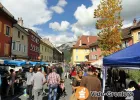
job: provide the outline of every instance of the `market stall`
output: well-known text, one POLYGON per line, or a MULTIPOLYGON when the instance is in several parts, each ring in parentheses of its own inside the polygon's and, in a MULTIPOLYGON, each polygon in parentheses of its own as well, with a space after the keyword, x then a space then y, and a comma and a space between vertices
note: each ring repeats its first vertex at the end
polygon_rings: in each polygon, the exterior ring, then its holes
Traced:
POLYGON ((105 88, 105 84, 106 82, 105 83, 107 72, 107 68, 109 67, 118 68, 120 67, 127 68, 131 67, 133 69, 137 68, 138 70, 140 67, 140 42, 135 44, 134 44, 128 47, 113 54, 103 58, 104 72, 104 76, 103 89, 104 92, 105 88))

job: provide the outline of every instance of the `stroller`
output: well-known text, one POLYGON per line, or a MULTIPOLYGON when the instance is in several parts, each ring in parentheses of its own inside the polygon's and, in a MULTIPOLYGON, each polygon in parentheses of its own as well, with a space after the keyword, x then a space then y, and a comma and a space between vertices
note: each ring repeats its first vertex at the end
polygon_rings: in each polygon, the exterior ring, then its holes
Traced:
POLYGON ((59 97, 65 97, 67 94, 65 90, 64 80, 62 79, 61 78, 60 84, 58 88, 58 91, 59 97))

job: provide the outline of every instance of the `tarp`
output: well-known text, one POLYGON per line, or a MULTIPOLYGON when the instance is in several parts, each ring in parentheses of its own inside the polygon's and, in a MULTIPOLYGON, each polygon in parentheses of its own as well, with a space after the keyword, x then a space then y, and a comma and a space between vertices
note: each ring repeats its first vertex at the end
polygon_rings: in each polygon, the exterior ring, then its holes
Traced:
POLYGON ((133 66, 140 66, 140 42, 137 43, 132 45, 128 47, 113 54, 103 58, 103 65, 106 66, 125 66, 123 67, 128 66, 126 67, 130 66, 132 67, 133 66))
POLYGON ((48 65, 48 63, 46 62, 42 62, 44 61, 40 62, 40 65, 48 65))
POLYGON ((102 68, 103 63, 103 59, 100 59, 96 61, 91 63, 91 65, 92 65, 97 68, 102 68))
POLYGON ((29 61, 29 64, 33 66, 39 65, 40 63, 41 62, 37 62, 29 61))
POLYGON ((26 62, 25 61, 13 60, 4 60, 4 64, 7 65, 20 66, 22 66, 26 64, 26 62))

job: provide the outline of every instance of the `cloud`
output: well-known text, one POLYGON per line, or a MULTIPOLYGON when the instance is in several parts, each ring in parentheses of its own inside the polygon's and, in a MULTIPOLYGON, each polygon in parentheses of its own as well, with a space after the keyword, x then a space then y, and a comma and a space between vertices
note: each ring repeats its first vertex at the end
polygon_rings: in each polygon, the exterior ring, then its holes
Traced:
POLYGON ((90 34, 94 35, 92 34, 97 35, 95 34, 97 31, 95 28, 96 19, 94 17, 94 9, 96 9, 98 4, 101 2, 98 0, 91 0, 91 1, 93 5, 89 7, 86 7, 83 3, 81 6, 77 7, 76 12, 75 10, 74 16, 77 21, 77 22, 72 25, 72 27, 71 31, 73 32, 78 36, 82 34, 87 35, 92 35, 90 34), (93 32, 94 29, 94 34, 93 32))
POLYGON ((70 24, 70 23, 66 21, 63 21, 59 24, 58 22, 54 22, 49 24, 49 28, 51 28, 56 31, 66 31, 68 28, 70 24))
POLYGON ((38 25, 43 24, 49 21, 50 19, 51 21, 52 15, 52 11, 51 11, 48 9, 46 4, 47 4, 46 0, 19 0, 21 1, 17 0, 0 0, 0 3, 1 1, 3 5, 14 15, 17 20, 18 17, 22 17, 24 21, 25 24, 23 25, 30 28, 34 26, 34 25, 38 25))
POLYGON ((41 36, 44 38, 49 38, 50 41, 54 44, 56 45, 54 46, 60 46, 62 44, 69 42, 76 41, 77 39, 78 38, 74 35, 73 37, 69 37, 69 35, 66 35, 70 33, 67 33, 67 34, 58 34, 57 36, 54 34, 50 34, 49 36, 49 34, 46 36, 41 36))
POLYGON ((64 11, 63 6, 64 8, 67 4, 68 3, 64 0, 59 0, 56 6, 54 6, 50 7, 51 10, 59 14, 63 13, 64 11))
POLYGON ((52 6, 50 9, 54 11, 59 14, 63 13, 64 11, 64 9, 62 7, 58 6, 52 6))
POLYGON ((58 4, 56 5, 63 7, 65 7, 67 4, 68 3, 64 0, 59 0, 58 4))

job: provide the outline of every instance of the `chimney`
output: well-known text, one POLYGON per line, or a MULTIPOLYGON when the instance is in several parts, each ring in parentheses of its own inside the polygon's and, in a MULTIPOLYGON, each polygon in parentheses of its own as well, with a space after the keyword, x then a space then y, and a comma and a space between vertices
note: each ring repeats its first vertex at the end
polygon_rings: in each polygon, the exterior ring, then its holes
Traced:
POLYGON ((21 16, 19 19, 18 17, 18 24, 21 26, 23 26, 23 21, 21 16))
POLYGON ((89 35, 87 38, 88 44, 89 42, 89 35))
POLYGON ((135 17, 133 21, 133 26, 136 26, 137 25, 137 21, 135 17))
POLYGON ((79 45, 80 47, 81 45, 81 39, 79 45))

